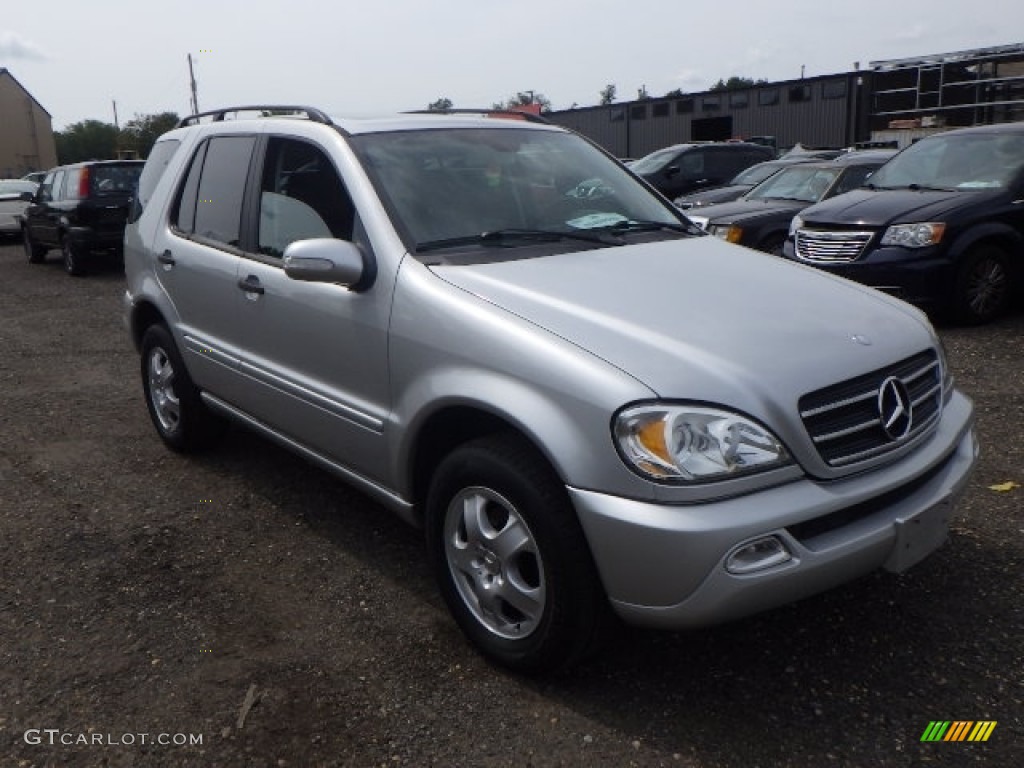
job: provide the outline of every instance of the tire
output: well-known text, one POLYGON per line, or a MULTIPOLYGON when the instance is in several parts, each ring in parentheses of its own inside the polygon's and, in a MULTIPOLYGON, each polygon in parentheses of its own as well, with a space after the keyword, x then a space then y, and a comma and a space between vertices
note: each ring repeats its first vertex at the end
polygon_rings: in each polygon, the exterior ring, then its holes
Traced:
POLYGON ((48 249, 44 246, 37 244, 32 237, 27 227, 23 227, 22 231, 23 235, 23 241, 26 254, 29 263, 36 264, 43 262, 48 249))
POLYGON ((958 272, 953 299, 953 308, 958 319, 967 324, 976 325, 992 321, 1005 311, 1009 304, 1012 293, 1013 272, 1008 254, 997 246, 983 243, 968 252, 958 272))
POLYGON ((510 433, 475 440, 459 447, 443 459, 434 476, 427 499, 426 524, 428 552, 442 596, 466 637, 488 658, 520 672, 550 671, 571 666, 590 652, 611 612, 580 526, 563 485, 550 467, 524 439, 510 433))
POLYGON ((82 247, 74 245, 69 237, 66 236, 61 239, 61 245, 63 264, 65 271, 68 275, 79 277, 85 275, 84 253, 82 247))
POLYGON ((211 447, 224 432, 225 424, 223 419, 210 411, 201 401, 199 391, 190 378, 170 333, 166 327, 158 324, 149 327, 143 335, 141 347, 141 370, 143 390, 149 414, 160 437, 172 449, 185 454, 211 447))

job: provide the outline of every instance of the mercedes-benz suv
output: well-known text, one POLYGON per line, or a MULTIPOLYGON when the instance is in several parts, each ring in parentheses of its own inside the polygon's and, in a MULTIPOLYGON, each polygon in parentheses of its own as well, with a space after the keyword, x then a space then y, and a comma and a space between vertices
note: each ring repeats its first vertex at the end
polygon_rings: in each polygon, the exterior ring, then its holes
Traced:
POLYGON ((127 325, 139 353, 142 391, 157 433, 170 448, 184 452, 208 446, 229 419, 276 441, 347 480, 423 530, 440 591, 464 633, 488 656, 518 669, 545 669, 571 663, 588 649, 610 611, 637 625, 684 629, 734 619, 829 588, 879 568, 904 571, 940 546, 976 455, 971 402, 954 387, 941 345, 920 311, 883 294, 707 236, 610 156, 571 131, 518 116, 483 114, 404 115, 376 120, 343 120, 309 108, 269 107, 255 119, 236 109, 195 116, 159 139, 147 162, 125 238, 127 325))

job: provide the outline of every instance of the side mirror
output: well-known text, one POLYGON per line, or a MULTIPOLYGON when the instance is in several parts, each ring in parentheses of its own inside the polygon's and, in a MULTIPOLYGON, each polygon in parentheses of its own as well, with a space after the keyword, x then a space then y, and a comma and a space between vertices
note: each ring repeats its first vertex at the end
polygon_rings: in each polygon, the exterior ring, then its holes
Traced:
POLYGON ((34 199, 34 193, 26 191, 22 192, 18 195, 18 200, 26 202, 32 202, 34 199))
POLYGON ((668 179, 676 175, 680 172, 680 167, 673 165, 668 167, 664 170, 664 174, 668 179))
POLYGON ((315 238, 296 241, 287 246, 283 255, 283 263, 285 274, 292 279, 309 282, 336 283, 355 290, 363 289, 372 282, 373 272, 362 250, 352 242, 328 238, 315 238))

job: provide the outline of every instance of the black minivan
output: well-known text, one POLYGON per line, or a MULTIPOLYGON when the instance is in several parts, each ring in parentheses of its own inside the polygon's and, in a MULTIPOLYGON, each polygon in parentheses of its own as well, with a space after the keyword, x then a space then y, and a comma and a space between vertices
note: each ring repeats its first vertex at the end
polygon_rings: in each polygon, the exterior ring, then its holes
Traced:
POLYGON ((48 172, 23 216, 22 233, 26 254, 30 263, 41 263, 49 249, 60 249, 66 273, 76 276, 84 274, 91 258, 101 252, 121 255, 126 218, 144 163, 140 160, 117 160, 113 161, 92 161, 57 167, 48 172))
POLYGON ((755 164, 775 158, 775 149, 764 145, 740 142, 678 144, 658 150, 632 163, 629 169, 670 199, 708 187, 724 185, 741 171, 755 164))
POLYGON ((951 130, 922 139, 895 156, 872 176, 865 187, 805 209, 793 220, 783 255, 882 290, 929 310, 949 310, 965 323, 986 323, 1005 311, 1024 282, 1024 122, 951 130))

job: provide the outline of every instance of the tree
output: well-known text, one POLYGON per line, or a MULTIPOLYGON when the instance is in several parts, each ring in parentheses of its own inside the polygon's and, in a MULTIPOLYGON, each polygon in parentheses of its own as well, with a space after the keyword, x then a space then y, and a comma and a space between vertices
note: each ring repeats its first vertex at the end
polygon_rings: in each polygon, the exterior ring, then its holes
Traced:
POLYGON ((441 97, 428 105, 427 109, 430 111, 445 111, 453 108, 453 103, 448 97, 441 97))
POLYGON ((180 118, 176 113, 169 112, 143 115, 136 113, 135 117, 126 123, 120 134, 120 150, 134 150, 140 158, 146 158, 159 136, 175 127, 180 118))
POLYGON ((720 80, 708 90, 715 92, 744 89, 759 84, 767 83, 767 80, 761 79, 756 81, 751 78, 736 76, 732 76, 727 80, 718 79, 720 80))
POLYGON ((551 102, 542 93, 531 91, 526 91, 522 92, 517 92, 516 96, 511 97, 505 102, 493 103, 492 108, 496 110, 510 110, 517 107, 533 105, 539 105, 542 112, 547 112, 551 110, 551 102))
POLYGON ((58 164, 65 164, 94 159, 102 160, 116 158, 118 146, 118 131, 115 125, 91 119, 69 125, 64 130, 54 134, 58 164))
POLYGON ((615 102, 617 95, 617 88, 615 84, 609 82, 600 93, 600 105, 609 105, 615 102))
POLYGON ((681 88, 677 88, 670 91, 665 94, 665 98, 676 98, 685 96, 686 94, 681 88))

